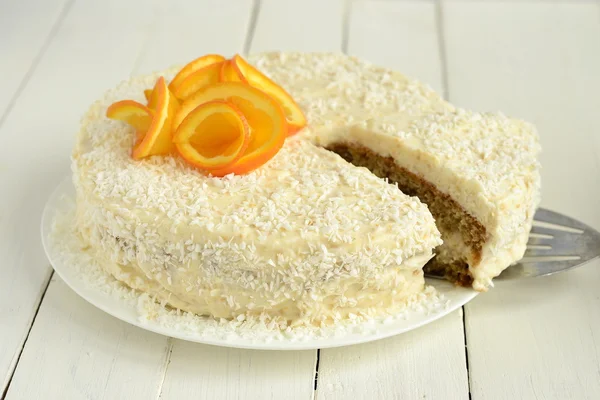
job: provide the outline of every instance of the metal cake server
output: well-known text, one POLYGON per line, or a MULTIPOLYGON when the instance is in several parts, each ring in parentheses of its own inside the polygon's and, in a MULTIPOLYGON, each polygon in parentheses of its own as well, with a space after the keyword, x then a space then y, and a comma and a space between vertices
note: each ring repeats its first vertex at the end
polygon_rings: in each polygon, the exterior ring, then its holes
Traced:
MULTIPOLYGON (((527 248, 523 258, 518 262, 504 270, 495 280, 511 280, 528 277, 546 276, 578 267, 600 257, 600 232, 581 222, 572 218, 540 207, 534 216, 533 226, 530 232, 527 248)), ((426 274, 425 276, 431 278, 444 279, 439 276, 426 274)))
POLYGON ((497 279, 510 279, 550 275, 584 265, 600 256, 600 232, 583 223, 572 218, 540 207, 534 217, 534 224, 530 233, 526 251, 522 260, 503 271, 497 279))

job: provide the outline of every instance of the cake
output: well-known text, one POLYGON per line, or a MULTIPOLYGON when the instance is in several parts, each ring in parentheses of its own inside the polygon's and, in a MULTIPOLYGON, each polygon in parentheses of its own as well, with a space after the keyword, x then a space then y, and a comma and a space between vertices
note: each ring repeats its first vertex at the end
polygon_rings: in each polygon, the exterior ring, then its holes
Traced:
POLYGON ((295 136, 287 138, 280 151, 264 165, 246 174, 215 177, 198 170, 174 154, 133 160, 130 153, 137 133, 128 125, 105 117, 108 106, 125 98, 143 101, 143 90, 153 86, 159 75, 170 81, 180 67, 126 81, 97 101, 84 117, 73 153, 73 180, 76 190, 76 227, 87 248, 109 273, 130 287, 155 296, 156 300, 178 309, 218 318, 242 320, 252 318, 272 320, 282 326, 299 325, 320 326, 358 317, 376 317, 400 312, 426 289, 423 270, 439 273, 458 283, 485 290, 495 275, 522 256, 539 190, 537 135, 530 125, 498 115, 483 115, 456 109, 424 85, 401 74, 345 55, 322 53, 268 53, 249 57, 250 62, 289 92, 304 112, 309 124, 295 136))

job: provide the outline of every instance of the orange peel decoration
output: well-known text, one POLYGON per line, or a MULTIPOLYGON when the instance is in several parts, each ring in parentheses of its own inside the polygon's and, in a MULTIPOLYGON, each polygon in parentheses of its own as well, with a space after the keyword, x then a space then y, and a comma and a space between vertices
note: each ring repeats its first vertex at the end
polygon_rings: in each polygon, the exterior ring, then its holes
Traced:
POLYGON ((306 126, 307 121, 305 115, 289 93, 275 83, 265 75, 251 65, 239 55, 235 55, 231 61, 237 68, 250 85, 258 88, 274 98, 280 103, 285 113, 286 119, 288 123, 289 129, 288 135, 292 135, 306 126))
POLYGON ((242 74, 236 64, 231 61, 233 60, 228 60, 223 63, 220 72, 220 82, 241 82, 248 83, 246 79, 242 74))
POLYGON ((195 72, 212 64, 220 63, 226 60, 223 56, 215 54, 210 54, 198 58, 192 61, 186 65, 178 72, 169 85, 169 89, 174 93, 176 93, 179 86, 186 78, 195 72))
POLYGON ((132 100, 125 100, 114 103, 108 107, 106 114, 108 118, 121 121, 126 123, 133 127, 136 133, 136 141, 140 141, 142 140, 151 124, 153 117, 153 111, 144 105, 132 100))
POLYGON ((153 89, 149 89, 144 91, 144 93, 148 103, 147 104, 149 109, 154 110, 155 110, 157 105, 158 99, 157 94, 159 93, 153 89))
POLYGON ((177 87, 174 93, 177 98, 181 100, 184 100, 188 98, 196 92, 206 87, 219 81, 219 77, 223 62, 211 64, 192 73, 185 78, 177 87))
POLYGON ((125 122, 136 130, 136 140, 132 152, 132 158, 139 159, 155 155, 167 155, 177 152, 190 164, 213 176, 220 177, 231 174, 245 174, 258 168, 273 158, 282 147, 286 138, 306 126, 306 117, 291 95, 237 54, 230 61, 219 55, 211 54, 199 58, 189 63, 180 70, 168 86, 163 77, 158 78, 154 87, 143 91, 148 105, 129 100, 116 102, 107 109, 107 117, 125 122))
POLYGON ((157 81, 153 91, 152 97, 156 96, 156 108, 153 113, 153 117, 151 123, 146 131, 144 136, 137 141, 133 148, 132 157, 138 159, 154 155, 168 154, 174 151, 175 147, 172 141, 172 129, 171 131, 172 120, 178 106, 177 101, 166 85, 164 78, 160 77, 157 81))
POLYGON ((249 144, 250 130, 247 120, 240 110, 231 103, 223 101, 211 101, 200 105, 190 112, 178 127, 173 139, 179 153, 186 161, 197 167, 208 171, 226 168, 232 165, 242 156, 249 144))
POLYGON ((240 82, 222 82, 210 86, 197 92, 183 103, 174 118, 173 125, 177 130, 177 136, 184 120, 198 107, 206 103, 217 101, 225 101, 234 105, 245 117, 250 129, 250 134, 247 148, 239 159, 231 165, 208 171, 214 176, 224 176, 231 173, 238 174, 248 173, 264 164, 274 156, 282 148, 287 132, 287 122, 281 106, 270 96, 258 89, 240 82))
POLYGON ((109 106, 106 112, 106 116, 111 119, 121 121, 127 123, 135 129, 137 135, 144 135, 150 126, 153 118, 153 112, 147 107, 133 100, 122 100, 124 101, 119 101, 109 106))

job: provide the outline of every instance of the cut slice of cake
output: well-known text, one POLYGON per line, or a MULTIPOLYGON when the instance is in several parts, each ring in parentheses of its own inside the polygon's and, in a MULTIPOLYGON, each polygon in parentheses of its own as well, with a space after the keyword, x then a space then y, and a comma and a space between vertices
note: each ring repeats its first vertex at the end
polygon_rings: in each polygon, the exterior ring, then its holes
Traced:
POLYGON ((366 167, 375 174, 396 184, 403 193, 416 196, 428 205, 442 234, 443 244, 435 250, 437 254, 425 267, 426 272, 447 277, 451 281, 485 291, 495 276, 523 256, 533 216, 539 202, 540 184, 539 164, 537 158, 540 148, 537 135, 532 125, 497 114, 480 114, 458 109, 454 111, 426 113, 399 113, 390 116, 363 121, 352 126, 322 133, 316 140, 319 144, 339 154, 354 165, 366 167))

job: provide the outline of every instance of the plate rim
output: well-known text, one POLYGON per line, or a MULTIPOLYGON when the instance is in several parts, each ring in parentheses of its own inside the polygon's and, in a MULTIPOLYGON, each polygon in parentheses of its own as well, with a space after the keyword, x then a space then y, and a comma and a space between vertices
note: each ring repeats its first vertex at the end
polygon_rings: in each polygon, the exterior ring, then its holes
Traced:
MULTIPOLYGON (((74 188, 71 176, 67 175, 54 189, 44 205, 40 226, 42 244, 47 258, 53 269, 69 288, 88 303, 111 316, 136 327, 161 335, 187 341, 215 346, 254 350, 282 350, 286 351, 309 350, 350 346, 379 340, 402 334, 419 328, 444 317, 471 301, 480 293, 470 288, 454 287, 450 290, 459 290, 465 293, 448 306, 424 316, 419 320, 412 324, 400 327, 396 330, 392 329, 395 322, 404 322, 408 320, 394 320, 385 326, 391 329, 359 334, 349 331, 347 335, 339 336, 316 337, 308 339, 259 341, 244 338, 228 339, 195 336, 184 331, 163 327, 157 323, 143 322, 128 313, 138 313, 122 300, 95 288, 88 287, 85 282, 77 277, 75 273, 69 273, 68 268, 54 258, 50 243, 49 227, 51 227, 58 209, 53 203, 61 202, 60 197, 65 194, 73 196, 74 188), (114 306, 120 307, 115 310, 114 306)), ((143 292, 133 290, 141 296, 143 292)))

